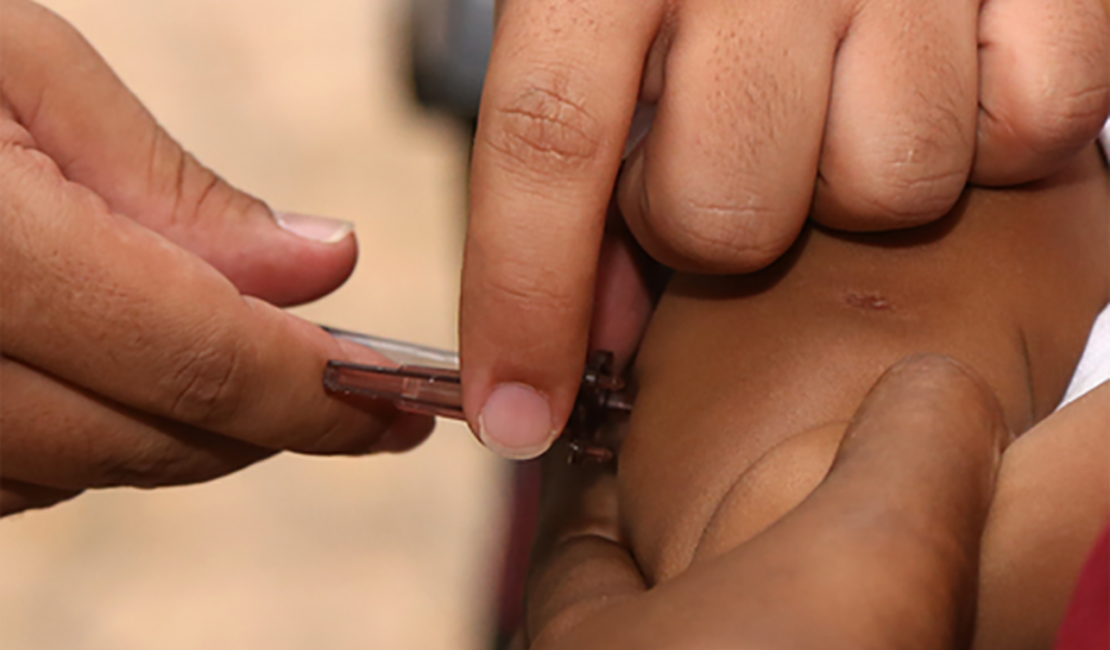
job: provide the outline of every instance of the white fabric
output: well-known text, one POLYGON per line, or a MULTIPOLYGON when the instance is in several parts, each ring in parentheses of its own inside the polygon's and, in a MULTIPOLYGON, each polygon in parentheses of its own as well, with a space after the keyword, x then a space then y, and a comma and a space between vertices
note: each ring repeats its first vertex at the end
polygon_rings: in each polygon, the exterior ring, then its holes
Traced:
MULTIPOLYGON (((1094 324, 1085 349, 1072 380, 1058 409, 1071 402, 1106 381, 1110 379, 1110 304, 1103 310, 1094 324)), ((1105 158, 1110 164, 1110 121, 1108 121, 1100 134, 1099 141, 1105 158)))
POLYGON ((1108 121, 1099 135, 1099 143, 1101 146, 1104 157, 1110 162, 1110 121, 1108 121))
POLYGON ((1058 409, 1073 401, 1102 383, 1110 379, 1110 306, 1106 306, 1098 317, 1092 329, 1087 345, 1063 399, 1058 409))

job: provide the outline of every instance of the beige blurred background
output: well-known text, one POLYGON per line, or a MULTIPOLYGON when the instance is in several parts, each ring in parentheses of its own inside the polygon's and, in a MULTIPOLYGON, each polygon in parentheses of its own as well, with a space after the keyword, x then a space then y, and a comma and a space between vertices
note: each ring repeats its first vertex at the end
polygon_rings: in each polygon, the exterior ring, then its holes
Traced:
MULTIPOLYGON (((47 511, 28 513, 0 522, 0 649, 113 650, 367 648, 487 648, 506 500, 505 467, 487 455, 461 426, 449 422, 422 448, 403 456, 345 459, 281 457, 212 484, 148 492, 117 490, 89 494, 47 511)), ((44 3, 75 24, 178 140, 224 177, 281 209, 328 215, 356 221, 362 256, 353 278, 334 295, 296 311, 308 318, 352 329, 453 348, 464 204, 466 131, 446 119, 424 116, 411 105, 405 86, 404 0, 48 0, 44 3)))

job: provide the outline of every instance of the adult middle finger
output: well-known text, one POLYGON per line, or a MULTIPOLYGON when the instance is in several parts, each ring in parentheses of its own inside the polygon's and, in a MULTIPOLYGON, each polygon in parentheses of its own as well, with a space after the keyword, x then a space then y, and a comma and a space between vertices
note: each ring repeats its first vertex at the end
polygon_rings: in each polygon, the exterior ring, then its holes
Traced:
POLYGON ((690 0, 679 8, 667 54, 652 59, 646 78, 663 80, 653 130, 627 163, 620 182, 620 207, 637 239, 652 256, 673 267, 690 271, 749 272, 772 262, 792 244, 806 218, 816 174, 838 36, 847 22, 840 2, 736 2, 717 0, 690 0))

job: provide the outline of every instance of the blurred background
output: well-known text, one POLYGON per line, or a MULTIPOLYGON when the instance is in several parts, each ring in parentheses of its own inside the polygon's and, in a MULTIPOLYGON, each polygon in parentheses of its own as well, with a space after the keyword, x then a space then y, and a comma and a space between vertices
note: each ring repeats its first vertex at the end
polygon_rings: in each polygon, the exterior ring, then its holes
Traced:
MULTIPOLYGON (((363 648, 490 648, 511 488, 508 467, 484 451, 457 423, 442 423, 429 443, 408 455, 354 459, 277 458, 212 484, 156 491, 118 490, 91 493, 46 511, 28 513, 0 522, 0 648, 13 649, 117 650, 363 648)), ((362 254, 353 278, 333 296, 295 311, 314 321, 444 347, 455 347, 455 315, 465 207, 466 158, 491 24, 492 0, 97 0, 45 0, 46 4, 79 28, 174 136, 227 180, 280 208, 355 221, 362 254), (447 110, 423 111, 413 97, 447 110)))

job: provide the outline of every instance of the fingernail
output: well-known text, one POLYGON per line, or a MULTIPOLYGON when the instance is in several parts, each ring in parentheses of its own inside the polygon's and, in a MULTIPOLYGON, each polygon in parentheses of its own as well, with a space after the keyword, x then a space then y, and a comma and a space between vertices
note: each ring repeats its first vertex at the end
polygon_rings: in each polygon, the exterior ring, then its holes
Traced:
POLYGON ((546 399, 539 393, 527 385, 516 383, 507 383, 498 385, 485 404, 478 418, 479 437, 485 445, 503 457, 519 460, 534 458, 545 452, 559 433, 552 428, 550 407, 546 399))
POLYGON ((332 218, 286 212, 274 212, 274 219, 281 228, 300 237, 317 242, 328 244, 338 243, 350 234, 354 227, 352 222, 332 218))

